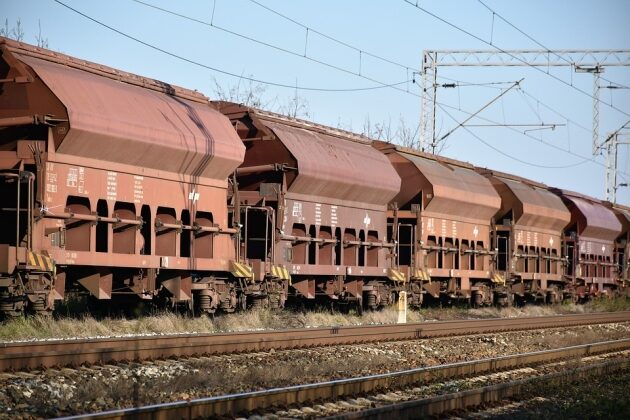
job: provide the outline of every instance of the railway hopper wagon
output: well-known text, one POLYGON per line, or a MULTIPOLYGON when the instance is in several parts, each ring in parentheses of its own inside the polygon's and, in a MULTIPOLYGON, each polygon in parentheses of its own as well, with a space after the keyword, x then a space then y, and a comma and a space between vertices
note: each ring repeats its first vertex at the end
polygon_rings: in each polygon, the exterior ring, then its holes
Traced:
POLYGON ((374 308, 393 303, 399 291, 404 290, 405 277, 395 269, 394 245, 387 240, 387 204, 400 188, 400 179, 386 158, 361 137, 355 134, 230 103, 221 102, 214 105, 230 118, 246 147, 245 162, 236 172, 241 232, 241 253, 253 267, 254 278, 267 284, 270 290, 277 290, 271 306, 281 306, 283 285, 290 283, 289 293, 306 301, 322 297, 327 301, 374 308))
POLYGON ((584 299, 590 296, 597 296, 601 295, 612 296, 618 289, 618 282, 619 274, 615 258, 615 253, 617 249, 616 241, 622 233, 622 224, 611 208, 599 200, 578 193, 562 190, 554 190, 561 198, 571 213, 571 220, 564 233, 564 254, 567 259, 566 275, 573 285, 575 292, 576 299, 584 299))
POLYGON ((515 297, 521 301, 528 300, 537 300, 552 303, 559 303, 569 292, 564 274, 566 260, 562 253, 562 237, 564 228, 569 224, 571 214, 559 197, 550 191, 546 185, 512 175, 480 168, 478 172, 488 177, 501 197, 502 206, 494 217, 493 234, 493 246, 496 251, 496 271, 506 283, 506 298, 510 303, 515 297))
POLYGON ((492 218, 501 206, 501 199, 488 179, 477 173, 471 165, 450 159, 428 154, 382 142, 374 142, 374 147, 385 154, 402 179, 402 185, 397 195, 392 199, 389 214, 390 234, 396 244, 396 263, 409 277, 408 303, 417 306, 421 304, 425 295, 435 300, 470 300, 473 305, 484 305, 493 303, 497 284, 504 284, 494 269, 494 252, 491 241, 492 218))
POLYGON ((627 293, 630 285, 630 207, 617 204, 611 205, 611 206, 622 226, 622 230, 616 241, 615 260, 619 284, 618 285, 623 292, 627 293))
POLYGON ((0 40, 0 193, 2 204, 0 213, 0 310, 7 314, 17 314, 28 308, 41 312, 51 311, 54 299, 62 299, 66 291, 86 292, 98 300, 131 298, 135 301, 160 300, 191 305, 194 301, 200 310, 210 312, 219 307, 229 310, 237 305, 238 284, 252 275, 245 266, 238 263, 234 243, 235 230, 228 222, 228 177, 243 161, 244 147, 227 118, 209 106, 207 98, 195 92, 6 39, 0 40))

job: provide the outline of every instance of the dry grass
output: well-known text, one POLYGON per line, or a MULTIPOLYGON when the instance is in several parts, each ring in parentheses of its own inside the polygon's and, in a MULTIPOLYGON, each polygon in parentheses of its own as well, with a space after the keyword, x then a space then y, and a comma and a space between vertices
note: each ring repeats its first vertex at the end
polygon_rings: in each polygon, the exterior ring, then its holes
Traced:
MULTIPOLYGON (((133 319, 115 318, 96 319, 88 314, 78 319, 68 318, 55 319, 34 316, 9 320, 0 325, 0 341, 59 338, 75 338, 151 334, 203 333, 294 328, 309 328, 331 326, 389 324, 397 322, 398 314, 395 308, 391 307, 379 311, 365 312, 363 316, 359 316, 354 313, 333 313, 327 310, 316 310, 305 312, 287 310, 278 312, 267 310, 254 310, 243 313, 218 316, 214 318, 204 317, 192 318, 179 314, 167 312, 133 319)), ((597 299, 583 305, 566 304, 550 306, 546 305, 528 305, 524 307, 467 309, 462 307, 444 308, 423 308, 419 310, 409 310, 407 314, 407 322, 419 322, 427 320, 447 320, 473 318, 519 317, 557 314, 630 310, 630 299, 623 297, 615 299, 597 299)))

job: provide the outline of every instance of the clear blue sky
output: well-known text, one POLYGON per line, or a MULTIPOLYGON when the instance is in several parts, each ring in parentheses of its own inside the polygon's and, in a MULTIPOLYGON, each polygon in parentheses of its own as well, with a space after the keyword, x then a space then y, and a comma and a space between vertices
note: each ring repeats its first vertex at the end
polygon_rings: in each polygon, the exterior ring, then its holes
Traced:
MULTIPOLYGON (((314 29, 360 49, 408 66, 409 70, 373 59, 322 37, 305 29, 272 13, 249 0, 192 1, 143 1, 291 51, 294 55, 253 42, 208 25, 176 17, 130 0, 96 1, 61 0, 66 4, 128 35, 202 65, 279 84, 330 89, 366 88, 379 84, 352 74, 360 70, 363 76, 389 84, 410 80, 419 67, 423 50, 491 49, 488 45, 458 31, 401 0, 376 1, 354 0, 287 1, 257 0, 258 2, 314 29), (306 56, 348 70, 344 72, 303 58, 306 46, 306 56)), ((523 124, 557 123, 566 125, 527 133, 535 139, 502 127, 473 127, 468 128, 499 153, 460 128, 450 135, 444 155, 599 197, 604 198, 604 157, 578 164, 591 156, 592 98, 530 68, 440 68, 438 75, 471 83, 515 81, 524 78, 521 90, 513 90, 478 115, 497 122, 523 124), (540 139, 558 147, 554 148, 541 144, 540 139)), ((96 24, 51 0, 2 0, 2 23, 7 19, 11 28, 20 18, 27 42, 35 44, 39 21, 42 33, 53 50, 200 91, 212 98, 215 93, 215 82, 225 89, 238 85, 239 79, 166 55, 96 24)), ((549 49, 630 49, 630 2, 622 0, 579 1, 511 1, 483 0, 486 5, 549 49)), ((408 82, 399 86, 404 92, 390 88, 348 92, 298 90, 298 94, 308 106, 311 120, 360 132, 368 117, 372 123, 390 121, 394 129, 401 117, 410 125, 417 126, 420 118, 419 86, 408 82)), ((539 49, 538 45, 496 17, 476 0, 419 1, 418 5, 482 38, 504 49, 539 49)), ((445 105, 474 112, 501 92, 502 85, 438 89, 438 100, 445 105)), ((619 110, 600 104, 600 135, 606 135, 630 120, 630 89, 601 89, 601 98, 619 110)), ((551 69, 552 74, 591 94, 593 76, 574 73, 568 68, 551 69)), ((270 108, 286 104, 296 90, 267 84, 262 95, 270 108)), ((601 85, 630 86, 630 67, 607 67, 601 85)), ((447 107, 455 121, 438 108, 436 124, 439 135, 447 132, 468 116, 447 107)), ((620 182, 630 182, 629 146, 622 146, 619 155, 620 182)), ((618 202, 630 205, 630 187, 618 189, 618 202)), ((469 123, 484 124, 480 119, 469 123)))

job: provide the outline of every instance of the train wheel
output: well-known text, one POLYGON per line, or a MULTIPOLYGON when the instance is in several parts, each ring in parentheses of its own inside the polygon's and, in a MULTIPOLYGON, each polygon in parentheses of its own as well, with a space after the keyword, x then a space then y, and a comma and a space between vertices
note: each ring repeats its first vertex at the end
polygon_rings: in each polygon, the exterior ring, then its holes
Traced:
POLYGON ((237 307, 239 311, 246 311, 247 309, 247 296, 246 294, 241 292, 242 293, 239 293, 237 301, 237 307))
POLYGON ((561 300, 559 291, 558 291, 557 287, 553 286, 553 287, 549 288, 546 295, 546 300, 548 304, 556 304, 560 303, 561 300))
POLYGON ((367 298, 366 305, 367 309, 372 310, 376 310, 378 307, 378 297, 376 293, 377 292, 371 291, 369 293, 368 291, 366 298, 367 298))
POLYGON ((266 296, 262 297, 253 297, 252 302, 252 309, 265 309, 269 307, 268 299, 266 296))
POLYGON ((26 304, 24 296, 16 296, 12 295, 7 291, 5 290, 0 293, 0 313, 6 318, 14 318, 19 317, 23 315, 26 304))
POLYGON ((36 297, 33 301, 31 301, 29 305, 29 309, 39 316, 45 316, 47 317, 52 315, 52 310, 47 303, 46 298, 40 295, 36 297))
POLYGON ((358 297, 355 302, 355 306, 358 317, 363 315, 363 304, 362 297, 358 297))
POLYGON ((569 302, 573 304, 578 304, 580 300, 580 298, 578 294, 574 291, 570 291, 572 292, 565 292, 564 296, 564 300, 569 302))
POLYGON ((474 291, 471 297, 471 306, 474 308, 478 308, 482 306, 483 304, 483 293, 478 291, 474 291))

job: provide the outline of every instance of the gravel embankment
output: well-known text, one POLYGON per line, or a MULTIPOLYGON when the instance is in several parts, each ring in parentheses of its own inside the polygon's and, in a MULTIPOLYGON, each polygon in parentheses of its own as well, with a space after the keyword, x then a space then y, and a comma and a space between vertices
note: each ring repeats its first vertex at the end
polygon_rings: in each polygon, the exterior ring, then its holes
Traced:
POLYGON ((245 391, 401 370, 418 367, 518 353, 630 337, 630 323, 531 331, 398 342, 392 342, 232 355, 227 355, 140 363, 126 363, 85 368, 9 373, 0 374, 0 418, 38 418, 90 412, 245 391))
POLYGON ((523 420, 547 418, 580 419, 630 419, 630 370, 626 369, 613 375, 601 376, 594 376, 578 381, 565 381, 558 383, 545 384, 538 383, 530 387, 526 394, 520 397, 518 401, 512 402, 508 401, 504 404, 483 410, 472 412, 457 418, 515 420, 523 420))

